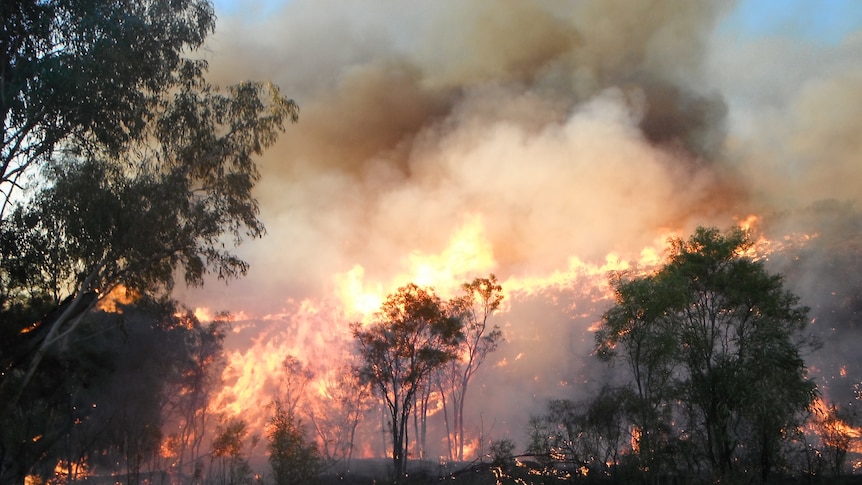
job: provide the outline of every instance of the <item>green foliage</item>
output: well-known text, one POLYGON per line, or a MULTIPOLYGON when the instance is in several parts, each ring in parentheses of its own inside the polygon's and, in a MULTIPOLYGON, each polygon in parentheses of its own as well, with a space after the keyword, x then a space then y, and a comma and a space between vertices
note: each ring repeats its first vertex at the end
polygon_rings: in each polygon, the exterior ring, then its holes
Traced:
POLYGON ((274 414, 269 424, 267 435, 269 442, 270 460, 276 485, 299 485, 315 483, 322 468, 322 462, 317 445, 314 441, 307 438, 306 430, 299 417, 295 415, 295 410, 278 401, 273 404, 274 414))
POLYGON ((570 475, 609 478, 615 472, 609 464, 619 463, 624 445, 630 442, 631 436, 627 428, 629 410, 627 405, 632 396, 624 389, 614 389, 605 387, 595 399, 576 402, 569 400, 553 400, 548 403, 546 413, 531 418, 531 433, 528 451, 537 457, 544 466, 544 473, 548 476, 565 476, 570 475))
POLYGON ((625 361, 633 390, 629 403, 631 424, 638 429, 637 449, 645 467, 659 471, 677 449, 687 449, 686 457, 676 462, 694 470, 705 469, 717 477, 729 477, 745 469, 756 469, 764 481, 781 461, 780 450, 788 429, 796 428, 815 397, 815 386, 807 377, 800 351, 805 342, 799 338, 807 320, 807 308, 798 306, 798 297, 784 290, 781 276, 767 274, 762 264, 745 255, 751 244, 743 230, 733 229, 724 234, 713 228, 699 228, 689 240, 674 239, 667 264, 653 274, 628 278, 618 274, 614 281, 616 304, 604 315, 602 327, 596 334, 596 353, 605 361, 625 361))
POLYGON ((515 444, 512 440, 506 439, 496 440, 492 442, 489 448, 489 452, 492 464, 494 465, 501 466, 510 462, 513 458, 513 452, 515 448, 515 444))
POLYGON ((228 279, 245 273, 248 265, 233 254, 226 238, 237 244, 245 237, 258 237, 265 233, 251 189, 260 177, 253 159, 274 143, 285 122, 297 120, 297 107, 269 83, 243 82, 222 92, 205 82, 206 63, 183 58, 184 53, 201 45, 215 23, 212 5, 200 0, 161 1, 75 2, 60 0, 33 3, 14 0, 3 4, 3 67, 0 71, 4 88, 0 101, 4 116, 4 132, 0 157, 0 188, 5 196, 0 213, 0 314, 4 333, 13 335, 33 326, 38 336, 19 358, 3 359, 7 365, 0 374, 0 403, 15 406, 51 347, 70 335, 97 301, 121 285, 130 290, 166 296, 174 286, 174 276, 181 273, 188 284, 201 284, 209 272, 228 279), (29 186, 18 183, 23 174, 38 175, 29 186), (15 187, 22 193, 12 199, 15 187))
POLYGON ((176 72, 187 62, 181 54, 198 48, 215 28, 215 16, 212 4, 203 0, 161 1, 155 0, 87 1, 51 0, 38 2, 9 0, 0 7, 3 27, 0 31, 2 92, 0 104, 4 125, 0 163, 0 188, 8 200, 14 186, 28 170, 48 159, 57 147, 76 147, 85 150, 98 145, 111 153, 119 153, 132 141, 142 139, 151 120, 152 110, 162 95, 177 86, 176 72))

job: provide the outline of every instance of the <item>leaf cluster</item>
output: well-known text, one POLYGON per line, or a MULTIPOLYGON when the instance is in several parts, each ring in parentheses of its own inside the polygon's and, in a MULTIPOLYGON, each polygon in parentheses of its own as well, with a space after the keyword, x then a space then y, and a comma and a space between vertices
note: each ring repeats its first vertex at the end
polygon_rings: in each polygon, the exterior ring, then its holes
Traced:
POLYGON ((760 262, 747 257, 751 242, 744 230, 732 229, 723 233, 714 228, 699 228, 688 240, 672 239, 667 264, 648 276, 618 274, 611 278, 617 303, 604 314, 601 328, 596 334, 596 351, 599 358, 609 362, 625 361, 636 412, 628 418, 641 430, 641 452, 659 449, 649 436, 663 436, 670 429, 693 455, 692 467, 704 467, 719 477, 733 473, 737 463, 746 463, 766 476, 778 462, 778 445, 809 408, 816 394, 814 384, 807 378, 801 351, 806 342, 800 336, 807 322, 807 308, 799 305, 799 298, 783 288, 782 276, 769 274, 760 262))

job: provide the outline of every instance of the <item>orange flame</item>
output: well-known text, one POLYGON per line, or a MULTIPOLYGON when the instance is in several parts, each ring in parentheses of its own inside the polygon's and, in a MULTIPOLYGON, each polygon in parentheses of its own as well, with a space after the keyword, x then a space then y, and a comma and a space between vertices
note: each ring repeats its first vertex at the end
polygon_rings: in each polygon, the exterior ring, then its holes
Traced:
POLYGON ((350 270, 336 275, 333 279, 336 294, 346 315, 353 316, 365 321, 378 309, 387 295, 399 287, 412 282, 420 286, 431 287, 442 296, 450 296, 455 293, 461 284, 478 275, 486 275, 494 270, 496 266, 492 245, 485 236, 484 222, 479 215, 468 215, 464 222, 453 234, 447 246, 438 254, 430 254, 414 251, 409 254, 403 262, 407 269, 393 277, 386 283, 379 281, 367 282, 365 276, 365 269, 360 265, 354 265, 350 270))
MULTIPOLYGON (((226 384, 211 402, 211 411, 244 418, 252 428, 263 427, 267 418, 265 404, 280 396, 280 380, 285 377, 283 363, 286 355, 293 355, 315 372, 308 383, 303 398, 305 408, 317 412, 335 404, 326 384, 327 376, 350 357, 353 340, 347 321, 368 321, 390 292, 410 282, 431 287, 444 299, 454 295, 461 284, 476 276, 484 276, 497 270, 497 262, 481 216, 473 214, 465 217, 461 225, 452 233, 447 245, 436 253, 413 251, 400 260, 401 270, 388 277, 371 274, 358 263, 331 278, 334 300, 323 302, 308 299, 300 301, 288 300, 284 309, 276 314, 255 317, 240 313, 238 320, 253 319, 266 328, 245 348, 226 352, 227 366, 223 376, 226 384)), ((549 291, 566 291, 573 288, 592 296, 594 305, 582 310, 582 316, 595 316, 595 310, 613 297, 608 275, 619 270, 639 273, 653 270, 662 263, 669 238, 678 236, 678 231, 664 228, 647 247, 628 254, 612 252, 599 261, 586 261, 574 256, 569 257, 565 268, 542 274, 512 275, 500 280, 505 299, 500 314, 509 311, 512 300, 549 291)), ((504 373, 517 366, 524 353, 515 352, 507 358, 503 357, 493 365, 504 373)), ((738 224, 746 230, 759 224, 759 217, 749 216, 738 224)), ((761 237, 755 252, 776 248, 773 242, 761 237)), ((360 442, 358 455, 375 456, 371 445, 360 442)), ((199 307, 195 312, 201 321, 213 319, 209 309, 199 307)), ((469 457, 478 452, 478 441, 469 441, 465 452, 469 457)), ((637 446, 637 430, 633 430, 633 447, 637 446)), ((432 412, 438 412, 438 406, 431 405, 432 412)))
POLYGON ((141 296, 138 292, 129 289, 123 285, 119 285, 100 299, 96 305, 96 309, 99 310, 110 313, 122 313, 122 309, 119 305, 128 305, 136 301, 141 296))

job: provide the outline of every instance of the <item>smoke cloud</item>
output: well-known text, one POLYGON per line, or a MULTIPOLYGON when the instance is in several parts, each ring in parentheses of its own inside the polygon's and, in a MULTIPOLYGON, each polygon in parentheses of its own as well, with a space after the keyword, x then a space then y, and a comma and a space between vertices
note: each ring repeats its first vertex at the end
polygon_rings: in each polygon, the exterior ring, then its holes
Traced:
MULTIPOLYGON (((263 19, 222 18, 208 49, 213 79, 223 85, 245 79, 270 79, 301 105, 300 119, 260 161, 263 177, 257 192, 269 234, 262 240, 247 242, 238 252, 253 265, 248 277, 224 287, 215 282, 181 297, 191 304, 247 314, 259 319, 295 307, 300 300, 330 300, 337 277, 360 265, 368 282, 388 283, 408 270, 412 256, 441 254, 462 226, 477 219, 494 260, 479 267, 463 267, 464 280, 492 271, 503 281, 565 271, 573 258, 601 267, 610 252, 625 260, 637 260, 645 247, 661 246, 668 234, 687 235, 696 225, 728 226, 754 212, 769 220, 772 235, 809 231, 802 214, 820 200, 833 199, 850 204, 846 217, 859 217, 851 202, 860 197, 862 139, 856 127, 862 105, 862 37, 848 37, 840 45, 803 43, 792 39, 743 40, 715 28, 733 4, 723 2, 526 1, 353 2, 297 0, 263 19)), ((486 408, 515 439, 522 439, 523 422, 547 397, 582 394, 601 377, 588 361, 593 337, 586 328, 600 318, 606 302, 561 301, 567 287, 552 295, 526 297, 500 320, 508 341, 481 376, 486 408)), ((317 352, 313 329, 297 330, 307 342, 292 344, 297 353, 317 352)), ((346 332, 347 322, 312 320, 316 326, 346 332)), ((293 320, 266 330, 274 335, 303 324, 293 320)), ((798 290, 804 294, 815 284, 800 273, 798 290)))

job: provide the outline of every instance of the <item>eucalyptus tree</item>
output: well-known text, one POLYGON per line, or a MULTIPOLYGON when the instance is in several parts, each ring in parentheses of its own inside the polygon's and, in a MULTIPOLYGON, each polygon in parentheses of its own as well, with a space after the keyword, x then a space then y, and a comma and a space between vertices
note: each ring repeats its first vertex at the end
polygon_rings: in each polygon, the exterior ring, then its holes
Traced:
POLYGON ((0 113, 3 121, 0 154, 0 187, 3 217, 14 189, 21 188, 29 173, 52 158, 56 149, 107 150, 115 154, 122 151, 132 142, 145 137, 156 107, 164 95, 182 83, 176 74, 187 63, 203 66, 200 61, 190 61, 182 55, 199 48, 214 29, 216 19, 212 4, 206 0, 183 0, 167 2, 158 0, 93 0, 85 2, 69 0, 6 0, 0 6, 0 113))
POLYGON ((460 319, 448 314, 445 305, 432 290, 421 288, 411 282, 388 296, 370 324, 353 323, 352 328, 361 361, 358 370, 361 377, 375 387, 389 412, 393 464, 397 481, 406 473, 406 451, 408 447, 407 424, 419 390, 434 371, 455 357, 458 346, 463 337, 460 319))
POLYGON ((133 303, 118 305, 114 311, 99 310, 90 314, 71 337, 73 344, 51 352, 46 358, 37 378, 24 393, 21 406, 14 408, 10 416, 3 416, 0 428, 0 483, 21 483, 28 474, 44 480, 50 480, 59 462, 71 470, 86 466, 104 473, 124 474, 130 483, 136 482, 142 473, 171 468, 182 473, 188 472, 177 460, 166 466, 161 460, 182 458, 164 456, 167 450, 174 452, 183 446, 172 430, 185 437, 204 431, 201 425, 208 402, 201 398, 215 382, 201 377, 218 372, 224 334, 222 322, 203 325, 190 313, 181 309, 174 301, 142 297, 133 303))
MULTIPOLYGON (((232 252, 243 239, 261 237, 265 231, 252 190, 260 176, 255 159, 274 143, 287 122, 297 121, 298 107, 269 83, 247 81, 220 90, 206 82, 207 62, 190 57, 215 27, 212 3, 204 0, 138 1, 9 0, 0 6, 0 108, 3 118, 0 165, 0 427, 14 423, 26 410, 25 400, 52 389, 50 371, 40 366, 80 344, 75 334, 97 303, 117 289, 162 297, 170 294, 178 274, 189 285, 202 284, 207 273, 227 279, 244 274, 248 265, 232 252)), ((30 440, 46 434, 37 426, 27 431, 30 440)))
POLYGON ((315 406, 310 408, 308 414, 319 443, 321 455, 327 466, 336 467, 341 474, 350 470, 357 427, 374 404, 371 385, 360 378, 354 365, 345 363, 325 375, 321 389, 323 394, 315 406))
POLYGON ((666 316, 668 307, 674 305, 683 294, 668 284, 665 276, 657 274, 628 278, 626 273, 616 273, 611 276, 616 304, 603 315, 603 323, 596 333, 596 356, 604 362, 623 360, 631 388, 619 395, 627 396, 627 417, 635 429, 635 442, 638 452, 636 456, 644 468, 651 470, 653 474, 660 473, 663 463, 670 459, 666 453, 670 446, 672 424, 674 420, 672 402, 676 397, 676 371, 679 367, 678 340, 677 329, 666 316))
POLYGON ((465 433, 464 428, 464 413, 467 391, 470 382, 489 354, 497 349, 504 335, 498 325, 491 326, 489 320, 498 310, 503 300, 502 289, 494 274, 486 278, 476 278, 472 281, 462 285, 462 293, 450 301, 450 312, 461 319, 464 337, 459 347, 457 357, 451 360, 440 369, 438 382, 443 397, 444 411, 447 427, 450 459, 464 460, 465 433), (449 421, 450 402, 452 414, 452 430, 448 429, 449 421))
POLYGON ((722 233, 715 228, 699 228, 688 240, 672 239, 667 263, 653 274, 616 280, 616 304, 603 317, 602 325, 596 336, 598 353, 610 360, 625 360, 638 401, 646 412, 634 423, 639 426, 654 423, 645 431, 675 432, 676 443, 687 447, 695 464, 719 479, 757 470, 761 480, 766 481, 782 457, 779 449, 789 430, 797 427, 816 396, 816 387, 807 377, 801 353, 806 343, 803 335, 809 309, 799 305, 799 297, 785 290, 781 276, 767 273, 762 263, 750 257, 751 239, 739 228, 722 233))
POLYGON ((252 190, 260 175, 254 159, 275 142, 286 121, 296 121, 298 107, 271 84, 245 81, 222 92, 205 82, 206 63, 180 57, 184 49, 198 47, 214 22, 211 6, 205 2, 6 2, 5 30, 19 33, 4 46, 12 74, 5 73, 2 182, 12 187, 23 173, 38 169, 38 178, 22 192, 0 223, 0 309, 4 317, 4 334, 15 335, 28 328, 25 357, 3 370, 0 392, 4 402, 14 406, 49 349, 74 331, 81 318, 95 303, 120 285, 135 291, 165 294, 171 290, 178 269, 188 284, 200 284, 208 272, 225 279, 245 273, 248 265, 230 252, 244 237, 260 237, 265 233, 252 190), (57 77, 68 77, 81 84, 54 86, 57 77), (75 78, 74 69, 81 69, 86 80, 75 78))

